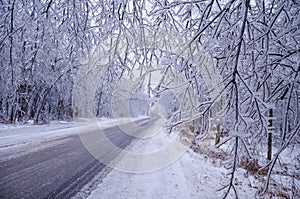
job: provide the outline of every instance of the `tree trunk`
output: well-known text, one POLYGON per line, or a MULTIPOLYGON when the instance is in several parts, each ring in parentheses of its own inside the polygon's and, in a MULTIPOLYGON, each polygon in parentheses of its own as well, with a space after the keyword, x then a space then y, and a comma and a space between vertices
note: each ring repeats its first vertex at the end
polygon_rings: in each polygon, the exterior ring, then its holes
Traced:
POLYGON ((219 144, 220 143, 221 131, 220 124, 218 123, 216 128, 217 128, 216 138, 215 141, 215 145, 219 144))
POLYGON ((272 118, 273 116, 273 110, 272 107, 269 111, 269 117, 270 117, 269 121, 269 125, 268 140, 268 148, 267 155, 267 159, 270 161, 272 157, 272 134, 273 128, 272 130, 273 126, 272 118))

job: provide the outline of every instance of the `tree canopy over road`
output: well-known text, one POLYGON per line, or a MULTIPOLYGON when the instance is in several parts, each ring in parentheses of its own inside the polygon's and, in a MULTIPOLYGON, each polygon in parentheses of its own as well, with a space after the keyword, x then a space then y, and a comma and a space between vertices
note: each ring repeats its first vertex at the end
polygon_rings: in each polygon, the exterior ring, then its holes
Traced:
MULTIPOLYGON (((108 55, 110 62, 101 69, 101 75, 97 81, 93 107, 96 117, 110 117, 116 114, 112 111, 117 102, 115 93, 124 79, 130 80, 130 111, 132 115, 147 114, 151 108, 151 104, 157 103, 164 107, 171 127, 187 122, 197 120, 202 133, 208 132, 212 125, 219 123, 229 132, 228 142, 232 142, 232 178, 227 187, 229 192, 234 186, 233 182, 235 169, 243 156, 252 159, 267 158, 266 168, 268 169, 264 191, 268 189, 271 174, 273 169, 280 159, 280 154, 289 147, 299 148, 300 116, 300 43, 300 2, 290 0, 232 0, 228 1, 218 0, 105 0, 101 1, 87 0, 48 0, 1 0, 0 7, 0 121, 7 123, 26 122, 31 119, 36 124, 54 119, 67 120, 73 119, 73 115, 80 114, 80 110, 73 110, 72 98, 77 75, 84 64, 90 64, 89 60, 101 45, 112 38, 118 38, 126 34, 139 41, 147 41, 147 30, 152 30, 155 34, 151 38, 160 37, 161 46, 147 46, 138 50, 131 48, 132 42, 112 42, 111 51, 119 48, 118 44, 122 44, 122 51, 115 51, 108 55), (187 58, 168 48, 172 37, 162 37, 163 33, 176 33, 183 38, 185 50, 192 55, 197 48, 210 57, 215 70, 205 73, 199 60, 193 61, 196 56, 187 58), (210 86, 205 75, 210 75, 216 86, 210 86), (262 148, 268 151, 266 155, 261 153, 262 148), (180 88, 174 95, 173 87, 180 88), (277 151, 271 151, 275 147, 277 151)), ((299 152, 294 166, 299 168, 300 158, 299 152)), ((94 67, 101 67, 101 63, 94 62, 94 67)))

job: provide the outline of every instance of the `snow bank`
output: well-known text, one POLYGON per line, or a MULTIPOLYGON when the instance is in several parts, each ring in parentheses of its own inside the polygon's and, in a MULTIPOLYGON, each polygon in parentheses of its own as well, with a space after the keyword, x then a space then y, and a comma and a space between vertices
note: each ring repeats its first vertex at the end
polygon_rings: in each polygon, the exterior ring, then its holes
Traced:
MULTIPOLYGON (((209 159, 193 152, 192 150, 189 150, 175 162, 167 167, 161 169, 150 173, 140 174, 127 173, 113 170, 103 179, 96 179, 99 178, 103 178, 103 176, 96 177, 93 181, 102 182, 92 190, 88 190, 88 185, 84 188, 82 190, 75 198, 83 198, 84 192, 89 199, 102 199, 106 198, 125 199, 129 198, 132 199, 146 199, 185 198, 189 199, 210 198, 222 198, 225 190, 217 191, 229 182, 228 170, 223 167, 217 166, 209 159)), ((155 136, 148 139, 141 139, 132 145, 130 151, 149 153, 162 148, 174 138, 176 132, 170 135, 162 131, 155 136)), ((244 175, 244 170, 238 170, 235 182, 237 189, 240 198, 255 198, 256 190, 250 187, 248 177, 244 175)), ((233 193, 231 196, 234 197, 233 193)))

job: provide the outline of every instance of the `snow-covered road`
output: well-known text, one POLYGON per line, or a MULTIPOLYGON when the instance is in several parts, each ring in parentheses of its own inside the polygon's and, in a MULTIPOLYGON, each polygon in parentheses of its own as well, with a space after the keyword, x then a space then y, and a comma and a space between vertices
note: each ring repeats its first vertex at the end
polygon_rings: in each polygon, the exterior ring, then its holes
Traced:
MULTIPOLYGON (((133 165, 139 173, 119 171, 126 159, 128 154, 117 158, 119 162, 115 166, 116 170, 111 170, 92 156, 86 149, 79 137, 74 123, 54 123, 47 125, 36 126, 28 125, 15 127, 11 126, 0 126, 0 198, 67 198, 72 197, 76 198, 103 199, 111 198, 120 199, 146 199, 185 198, 190 199, 197 198, 222 198, 225 190, 217 191, 229 182, 228 170, 217 161, 198 154, 189 149, 178 156, 176 160, 167 165, 162 164, 161 168, 151 171, 146 169, 144 174, 140 169, 147 168, 148 161, 136 159, 133 165)), ((137 131, 126 131, 133 128, 127 125, 128 119, 101 120, 98 125, 106 130, 108 136, 119 148, 125 148, 127 152, 142 154, 150 154, 162 150, 167 146, 179 142, 178 132, 167 133, 161 126, 164 122, 162 118, 158 118, 148 124, 148 128, 144 128, 137 131), (128 136, 112 133, 120 131, 129 133, 128 136)), ((255 198, 256 189, 250 187, 251 183, 243 170, 237 169, 234 183, 240 198, 255 198)), ((94 127, 87 122, 82 127, 87 132, 93 131, 94 127)), ((148 118, 139 118, 143 123, 148 118)), ((234 198, 233 194, 229 195, 234 198)))

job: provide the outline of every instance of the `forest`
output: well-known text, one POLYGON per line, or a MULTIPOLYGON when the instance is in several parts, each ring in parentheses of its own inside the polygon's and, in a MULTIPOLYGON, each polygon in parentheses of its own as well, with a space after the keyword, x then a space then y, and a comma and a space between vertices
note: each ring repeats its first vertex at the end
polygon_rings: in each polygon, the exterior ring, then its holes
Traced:
POLYGON ((26 123, 32 121, 35 125, 55 120, 72 120, 76 117, 135 117, 139 115, 150 115, 156 112, 154 104, 158 104, 168 119, 167 127, 171 130, 187 123, 193 123, 198 134, 206 134, 213 128, 221 128, 229 135, 216 143, 219 149, 225 144, 230 155, 229 167, 231 179, 224 188, 228 190, 225 196, 231 191, 235 192, 234 177, 236 168, 241 165, 252 165, 264 185, 260 191, 262 193, 268 192, 272 186, 277 187, 295 197, 300 195, 300 185, 296 183, 300 178, 300 135, 300 2, 295 0, 102 0, 0 0, 0 123, 15 124, 26 123), (288 183, 282 183, 281 176, 288 177, 288 183), (289 163, 282 157, 290 154, 289 163))

